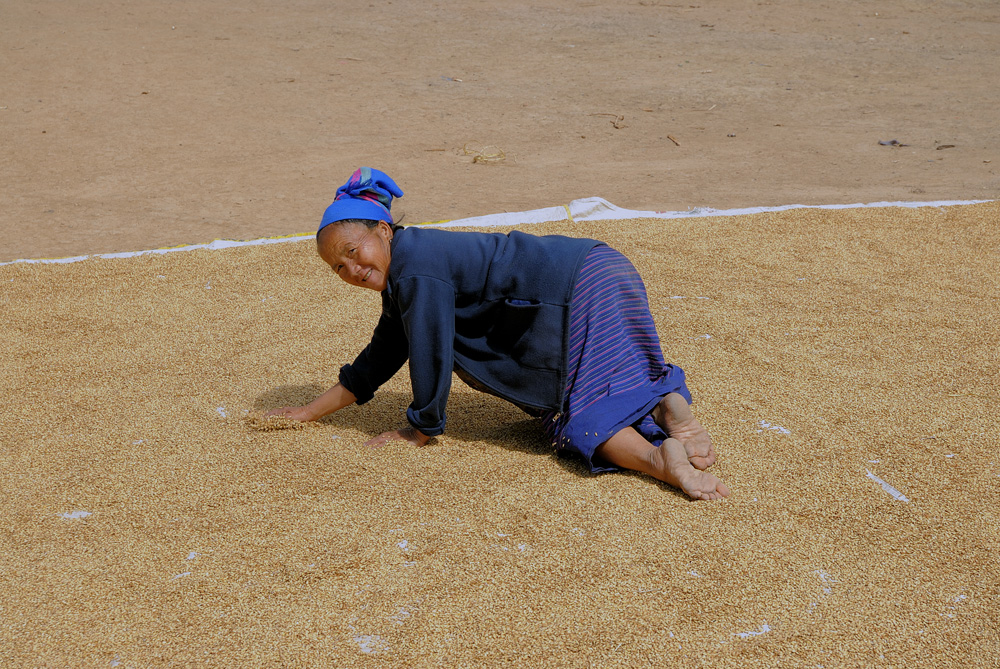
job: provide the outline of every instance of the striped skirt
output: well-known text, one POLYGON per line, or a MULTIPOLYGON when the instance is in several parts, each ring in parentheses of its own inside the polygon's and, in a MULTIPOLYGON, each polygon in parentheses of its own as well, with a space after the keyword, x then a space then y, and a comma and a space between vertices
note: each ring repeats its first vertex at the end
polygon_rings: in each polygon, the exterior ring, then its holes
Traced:
POLYGON ((565 412, 549 412, 542 416, 544 430, 559 453, 574 453, 586 459, 592 472, 614 471, 618 468, 594 456, 595 449, 621 429, 631 426, 657 447, 667 435, 652 421, 650 413, 664 395, 676 391, 691 401, 682 368, 664 363, 658 335, 649 309, 645 288, 640 276, 628 259, 610 247, 601 245, 594 248, 588 255, 577 278, 570 310, 570 337, 565 412))

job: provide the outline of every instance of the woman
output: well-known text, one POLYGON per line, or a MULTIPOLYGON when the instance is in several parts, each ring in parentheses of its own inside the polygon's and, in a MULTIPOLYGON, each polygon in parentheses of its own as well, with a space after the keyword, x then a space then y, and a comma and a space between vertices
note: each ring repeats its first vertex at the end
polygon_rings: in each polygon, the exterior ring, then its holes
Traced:
POLYGON ((508 234, 460 232, 394 226, 390 212, 392 199, 404 194, 385 173, 362 167, 338 190, 317 231, 318 255, 348 284, 381 292, 383 309, 371 341, 352 364, 342 367, 337 385, 304 407, 285 407, 268 413, 310 422, 354 403, 363 404, 409 360, 414 401, 406 411, 409 426, 383 433, 367 443, 377 447, 397 438, 418 446, 444 431, 446 406, 453 371, 474 388, 504 398, 539 418, 556 449, 581 455, 596 473, 621 467, 643 472, 682 490, 694 499, 719 499, 730 494, 726 485, 704 470, 716 460, 709 435, 692 415, 682 369, 664 363, 641 279, 625 257, 598 241, 557 236, 536 237, 515 231, 508 234))

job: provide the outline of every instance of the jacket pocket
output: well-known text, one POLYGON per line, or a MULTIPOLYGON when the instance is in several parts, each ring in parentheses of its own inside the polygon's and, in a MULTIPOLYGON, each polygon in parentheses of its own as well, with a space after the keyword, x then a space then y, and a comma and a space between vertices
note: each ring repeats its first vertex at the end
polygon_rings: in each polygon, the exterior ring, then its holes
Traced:
POLYGON ((562 329, 563 307, 528 300, 514 299, 505 299, 491 334, 491 348, 508 354, 521 366, 543 369, 559 370, 562 358, 562 329))

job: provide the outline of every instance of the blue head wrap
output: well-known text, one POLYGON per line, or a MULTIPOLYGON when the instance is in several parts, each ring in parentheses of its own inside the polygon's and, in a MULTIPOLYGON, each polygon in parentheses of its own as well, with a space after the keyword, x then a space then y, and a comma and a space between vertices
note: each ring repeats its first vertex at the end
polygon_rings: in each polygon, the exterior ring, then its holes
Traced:
POLYGON ((335 198, 325 211, 317 233, 332 223, 347 219, 384 220, 392 224, 392 217, 390 213, 391 204, 394 197, 402 197, 403 193, 393 180, 381 171, 367 167, 362 167, 355 171, 347 182, 337 190, 335 198))

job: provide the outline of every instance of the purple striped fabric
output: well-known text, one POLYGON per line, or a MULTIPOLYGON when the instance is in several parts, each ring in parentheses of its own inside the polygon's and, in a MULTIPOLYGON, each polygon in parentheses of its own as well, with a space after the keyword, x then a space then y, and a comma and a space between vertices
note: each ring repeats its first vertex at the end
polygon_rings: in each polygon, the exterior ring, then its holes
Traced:
POLYGON ((649 415, 660 398, 671 392, 679 392, 690 401, 682 369, 664 362, 659 339, 649 308, 645 288, 640 276, 628 259, 610 247, 601 245, 594 248, 588 255, 580 271, 574 291, 570 315, 570 345, 566 394, 569 405, 564 413, 550 412, 543 416, 544 429, 558 452, 576 453, 585 459, 593 472, 614 471, 616 467, 593 457, 597 447, 621 429, 633 425, 649 442, 659 445, 666 436, 649 415))

